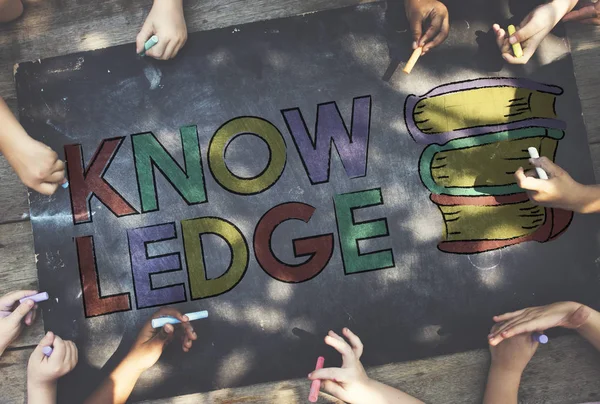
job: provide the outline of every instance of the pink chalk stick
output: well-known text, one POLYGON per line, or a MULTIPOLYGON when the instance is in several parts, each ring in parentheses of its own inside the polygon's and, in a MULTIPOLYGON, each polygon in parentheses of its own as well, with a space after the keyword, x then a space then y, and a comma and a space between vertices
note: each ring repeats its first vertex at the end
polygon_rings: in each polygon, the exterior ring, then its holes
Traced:
POLYGON ((32 300, 37 303, 44 301, 49 299, 49 296, 47 292, 43 292, 30 296, 25 297, 19 300, 21 304, 27 300, 32 300))
MULTIPOLYGON (((309 397, 309 401, 313 403, 315 403, 318 399, 321 384, 321 380, 317 379, 312 381, 309 397)), ((323 368, 324 364, 324 357, 320 356, 317 361, 315 370, 318 370, 323 368)))

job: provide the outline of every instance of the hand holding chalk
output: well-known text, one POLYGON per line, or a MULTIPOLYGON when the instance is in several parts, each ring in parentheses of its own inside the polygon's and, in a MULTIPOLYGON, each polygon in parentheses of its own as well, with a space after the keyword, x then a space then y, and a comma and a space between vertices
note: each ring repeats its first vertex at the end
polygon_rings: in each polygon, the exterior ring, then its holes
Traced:
POLYGON ((21 303, 20 300, 27 296, 35 295, 37 291, 31 290, 21 290, 12 292, 0 297, 0 355, 14 341, 18 338, 24 324, 28 326, 34 323, 36 315, 36 305, 33 300, 27 299, 21 303))
POLYGON ((489 335, 490 345, 497 345, 502 341, 521 334, 534 333, 532 338, 541 343, 548 342, 547 336, 543 335, 541 331, 556 327, 572 328, 573 329, 581 327, 587 320, 591 312, 590 308, 579 303, 573 302, 559 302, 550 305, 528 308, 500 315, 493 318, 498 324, 496 330, 489 335))
MULTIPOLYGON (((29 360, 28 367, 28 386, 35 386, 36 389, 54 385, 58 379, 71 371, 76 365, 78 361, 78 350, 75 344, 71 341, 64 340, 49 331, 43 338, 32 353, 29 360)), ((39 402, 30 397, 30 402, 39 402)), ((35 392, 29 390, 30 394, 35 392)))
MULTIPOLYGON (((495 368, 507 372, 520 376, 535 353, 538 347, 530 333, 525 333, 504 340, 500 343, 496 345, 490 345, 490 351, 492 360, 491 369, 495 368)), ((491 333, 497 332, 501 324, 496 324, 491 328, 491 333)))
POLYGON ((522 167, 515 172, 515 177, 517 185, 522 189, 526 191, 531 201, 540 205, 583 213, 590 213, 596 211, 600 205, 598 196, 600 192, 595 192, 597 186, 589 186, 583 185, 575 181, 566 171, 544 156, 536 159, 530 159, 530 163, 536 168, 536 172, 539 177, 544 179, 535 178, 532 174, 526 173, 522 167))
POLYGON ((436 0, 406 0, 405 5, 406 16, 409 22, 413 40, 413 50, 419 47, 423 48, 423 54, 442 43, 448 37, 450 26, 448 9, 443 2, 436 0))
MULTIPOLYGON (((325 343, 338 351, 342 356, 343 363, 341 368, 328 368, 318 369, 309 374, 308 378, 313 381, 309 398, 311 402, 315 402, 318 395, 318 388, 321 381, 322 386, 325 391, 343 401, 351 403, 360 402, 374 402, 373 399, 376 395, 375 389, 376 383, 371 380, 367 375, 360 361, 363 349, 362 343, 358 337, 348 329, 344 328, 343 333, 346 341, 331 330, 325 338, 325 343)), ((320 357, 317 363, 317 368, 322 365, 322 361, 320 357)), ((394 394, 405 394, 398 391, 394 390, 394 394)), ((381 385, 383 388, 388 386, 381 385)))
POLYGON ((507 28, 508 34, 496 24, 494 24, 494 30, 497 42, 503 57, 508 63, 515 64, 526 64, 531 58, 543 40, 566 13, 569 7, 569 2, 555 1, 538 6, 522 20, 518 29, 511 25, 507 28))
MULTIPOLYGON (((144 325, 140 331, 137 338, 130 351, 124 360, 137 370, 142 372, 153 366, 162 354, 164 348, 173 338, 175 331, 175 325, 180 324, 183 333, 182 348, 183 352, 188 352, 192 346, 193 341, 198 338, 188 318, 175 309, 170 307, 163 307, 155 313, 144 325), (165 323, 159 328, 153 328, 154 319, 165 323)), ((206 318, 206 312, 197 312, 191 317, 196 318, 206 318)))
POLYGON ((185 43, 187 39, 187 29, 183 12, 182 1, 155 1, 139 33, 136 38, 136 51, 139 55, 143 53, 152 58, 163 60, 174 58, 185 43))
MULTIPOLYGON (((11 165, 23 183, 30 188, 44 195, 52 195, 62 183, 65 177, 65 165, 63 161, 58 158, 58 154, 45 144, 31 138, 23 130, 23 133, 15 133, 13 137, 7 136, 10 140, 3 143, 3 154, 11 165)), ((3 103, 0 99, 0 112, 3 103)), ((12 116, 7 119, 13 120, 12 114, 8 113, 12 116)), ((17 121, 14 125, 20 125, 17 121)))

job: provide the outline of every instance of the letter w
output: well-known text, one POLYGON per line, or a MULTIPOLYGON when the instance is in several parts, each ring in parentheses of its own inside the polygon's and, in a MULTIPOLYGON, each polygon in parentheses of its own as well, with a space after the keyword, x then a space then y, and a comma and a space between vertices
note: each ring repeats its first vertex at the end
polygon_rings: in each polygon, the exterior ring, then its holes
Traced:
POLYGON ((335 101, 318 105, 314 139, 311 136, 299 108, 288 109, 281 111, 293 140, 312 184, 325 183, 329 181, 331 154, 331 147, 333 143, 349 178, 366 177, 368 148, 370 129, 371 96, 354 97, 353 104, 350 135, 335 101))

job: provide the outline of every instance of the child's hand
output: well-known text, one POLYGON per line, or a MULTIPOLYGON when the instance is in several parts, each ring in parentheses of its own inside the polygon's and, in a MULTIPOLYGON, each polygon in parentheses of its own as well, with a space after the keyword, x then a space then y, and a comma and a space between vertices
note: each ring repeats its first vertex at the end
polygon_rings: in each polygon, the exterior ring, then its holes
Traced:
POLYGON ((0 2, 0 23, 4 23, 12 21, 20 17, 23 12, 23 5, 21 0, 4 0, 0 2))
POLYGON ((559 327, 574 329, 578 328, 584 324, 590 315, 592 311, 589 307, 575 302, 559 302, 545 306, 527 308, 517 311, 500 315, 493 318, 497 323, 488 337, 490 345, 495 346, 504 340, 523 333, 542 332, 550 328, 559 327))
POLYGON ((32 300, 28 300, 19 305, 19 300, 24 297, 34 295, 38 291, 31 290, 13 291, 1 297, 0 298, 0 355, 20 334, 24 323, 28 326, 34 322, 36 313, 35 308, 37 307, 32 300))
POLYGON ((42 389, 53 386, 59 378, 70 372, 76 365, 78 361, 78 350, 75 344, 71 341, 66 341, 55 335, 49 331, 40 342, 31 355, 29 360, 27 373, 28 381, 28 389, 42 389), (53 346, 53 353, 48 357, 42 351, 45 346, 53 346))
POLYGON ((538 7, 528 14, 517 29, 514 35, 509 38, 506 32, 498 24, 494 24, 493 27, 496 37, 497 43, 504 59, 511 64, 526 64, 533 55, 543 40, 570 9, 570 2, 565 0, 554 0, 538 7), (513 55, 511 44, 520 43, 523 49, 523 56, 518 58, 513 55))
MULTIPOLYGON (((530 159, 530 163, 536 167, 541 167, 548 174, 549 180, 543 180, 526 175, 523 168, 519 168, 515 173, 516 180, 519 187, 527 191, 529 198, 533 201, 543 206, 548 206, 580 212, 584 211, 585 199, 585 186, 573 180, 571 176, 564 170, 546 157, 542 157, 538 159, 530 159)), ((529 175, 533 175, 533 170, 529 175)))
POLYGON ((16 136, 15 138, 8 141, 5 146, 3 152, 7 160, 25 185, 42 194, 50 195, 54 193, 60 184, 65 181, 65 164, 58 157, 57 153, 44 144, 27 136, 16 136))
POLYGON ((343 363, 341 368, 326 368, 317 370, 308 375, 309 379, 314 380, 319 379, 323 380, 322 386, 324 390, 343 401, 350 403, 364 403, 369 402, 373 395, 373 388, 371 379, 368 377, 360 361, 363 350, 363 346, 361 340, 347 328, 343 328, 343 333, 350 343, 349 345, 343 338, 332 331, 331 330, 325 338, 325 343, 338 351, 342 356, 343 363))
POLYGON ((435 0, 405 0, 405 11, 410 24, 414 39, 413 46, 413 50, 420 46, 423 47, 422 55, 426 53, 431 49, 439 45, 447 38, 450 28, 448 11, 446 7, 442 2, 435 0), (424 25, 426 29, 425 33, 423 33, 424 25))
POLYGON ((159 359, 165 347, 173 338, 175 330, 174 325, 167 324, 160 329, 153 329, 151 323, 151 319, 167 316, 171 316, 180 319, 181 323, 178 327, 183 328, 182 343, 182 348, 184 352, 188 352, 197 336, 187 317, 182 315, 179 311, 169 307, 165 307, 156 312, 152 317, 142 328, 134 344, 126 358, 128 363, 134 364, 141 373, 153 366, 159 359))
POLYGON ((600 2, 596 1, 598 2, 587 4, 577 10, 569 12, 564 16, 562 20, 563 22, 572 21, 576 21, 581 23, 586 24, 600 25, 600 2))
POLYGON ((136 38, 136 51, 138 54, 143 52, 145 42, 153 35, 157 35, 158 39, 158 43, 144 54, 156 59, 165 60, 174 58, 185 43, 187 39, 187 30, 183 10, 182 0, 154 0, 154 4, 139 33, 136 38))
MULTIPOLYGON (((496 345, 490 345, 491 359, 491 368, 520 376, 536 351, 539 343, 533 339, 531 333, 524 333, 502 341, 496 345)), ((491 333, 496 333, 502 324, 497 324, 492 327, 491 333)))

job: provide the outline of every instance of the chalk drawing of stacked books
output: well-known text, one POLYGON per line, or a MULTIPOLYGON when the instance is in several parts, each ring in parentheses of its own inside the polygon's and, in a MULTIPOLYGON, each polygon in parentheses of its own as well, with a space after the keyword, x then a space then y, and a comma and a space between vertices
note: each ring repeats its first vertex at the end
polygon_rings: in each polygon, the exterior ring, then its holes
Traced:
POLYGON ((444 219, 443 240, 437 245, 441 251, 460 254, 471 254, 494 250, 528 241, 547 242, 557 237, 566 230, 572 219, 573 213, 565 210, 541 207, 529 201, 526 193, 515 183, 514 172, 520 167, 529 168, 527 147, 536 147, 540 154, 554 160, 559 141, 564 137, 565 123, 557 119, 555 106, 556 98, 564 91, 559 87, 523 79, 505 78, 487 78, 453 83, 436 87, 423 96, 409 95, 405 104, 405 121, 410 134, 417 143, 428 144, 420 156, 419 169, 421 180, 431 193, 431 201, 437 205, 444 219))

